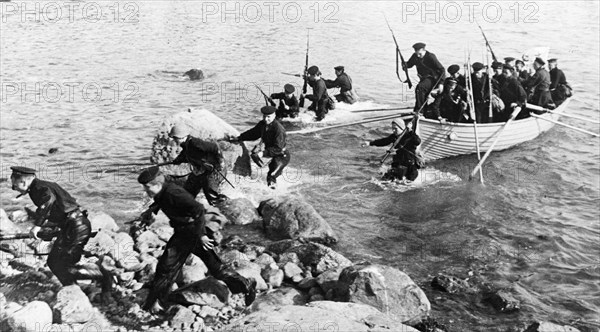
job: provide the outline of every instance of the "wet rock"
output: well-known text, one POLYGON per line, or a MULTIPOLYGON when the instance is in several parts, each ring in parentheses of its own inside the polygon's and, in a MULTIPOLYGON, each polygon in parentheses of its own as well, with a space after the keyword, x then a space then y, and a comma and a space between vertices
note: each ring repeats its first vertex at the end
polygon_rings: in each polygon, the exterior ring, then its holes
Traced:
POLYGON ((508 313, 520 310, 520 302, 516 299, 509 293, 505 291, 496 291, 496 292, 489 294, 484 298, 484 302, 488 303, 495 309, 500 312, 504 313, 508 313))
POLYGON ((290 249, 301 245, 305 243, 297 240, 287 239, 288 240, 283 240, 277 241, 270 243, 267 245, 266 252, 267 252, 271 254, 280 255, 290 249))
POLYGON ((41 327, 51 326, 53 317, 51 308, 46 302, 38 301, 34 301, 27 304, 21 308, 7 315, 7 325, 12 331, 19 332, 27 332, 37 330, 41 327))
POLYGON ((236 235, 231 235, 233 236, 229 236, 222 241, 221 247, 225 249, 226 250, 235 250, 242 251, 245 246, 246 246, 245 242, 240 236, 236 235))
POLYGON ((201 80, 205 78, 203 71, 199 69, 191 69, 184 73, 184 76, 188 76, 192 81, 197 80, 201 80))
POLYGON ((193 311, 184 306, 180 305, 175 305, 170 307, 168 313, 170 324, 172 327, 179 328, 187 328, 191 326, 195 319, 196 315, 193 311))
POLYGON ((326 271, 322 273, 316 278, 316 282, 326 294, 328 292, 331 290, 336 290, 340 274, 344 270, 341 268, 336 268, 338 269, 333 269, 326 271))
POLYGON ((302 278, 301 275, 303 271, 302 270, 299 266, 291 262, 290 262, 283 264, 282 270, 284 271, 284 275, 286 279, 292 279, 297 280, 298 283, 302 278), (300 278, 299 280, 297 279, 300 278))
POLYGON ((280 265, 284 265, 289 262, 296 264, 300 264, 300 260, 295 252, 285 252, 278 256, 278 262, 280 265))
POLYGON ((204 279, 208 273, 208 269, 202 260, 198 257, 192 254, 189 257, 186 262, 183 266, 179 275, 177 281, 180 285, 184 285, 188 284, 204 279))
POLYGON ((176 290, 170 294, 169 298, 172 302, 184 305, 196 305, 205 306, 207 305, 216 308, 223 308, 229 301, 231 293, 225 283, 213 277, 209 277, 204 279, 182 287, 176 290))
POLYGON ((257 245, 250 244, 245 246, 244 247, 242 252, 252 261, 254 260, 265 251, 265 247, 257 245))
POLYGON ((0 233, 10 234, 11 233, 15 233, 19 231, 18 227, 10 220, 4 209, 0 209, 0 233))
POLYGON ((325 300, 325 296, 322 294, 315 294, 310 296, 310 302, 320 301, 324 301, 325 300))
POLYGON ((69 324, 76 323, 87 323, 93 316, 92 306, 86 294, 76 285, 64 286, 56 295, 56 303, 53 308, 56 320, 59 323, 65 323, 69 324))
POLYGON ((266 283, 274 288, 280 287, 283 281, 284 277, 284 272, 274 263, 273 263, 262 269, 261 274, 262 278, 266 281, 266 283))
POLYGON ((235 199, 231 199, 224 202, 218 206, 221 212, 227 218, 229 222, 235 225, 244 225, 252 223, 261 221, 261 219, 256 208, 251 201, 246 198, 237 198, 235 199))
POLYGON ((59 148, 50 148, 48 152, 49 154, 53 154, 58 152, 59 150, 59 148))
POLYGON ((119 229, 119 227, 111 216, 103 212, 99 211, 88 211, 88 218, 90 221, 92 227, 92 231, 100 231, 100 230, 112 232, 117 232, 119 229))
POLYGON ((579 332, 581 331, 577 329, 570 326, 563 326, 548 322, 536 322, 532 324, 526 329, 522 332, 579 332))
POLYGON ((234 270, 246 278, 254 278, 257 282, 257 287, 256 289, 260 291, 268 289, 268 287, 261 275, 261 269, 259 265, 255 263, 249 262, 241 262, 241 264, 234 270))
POLYGON ((262 269, 269 265, 273 263, 275 263, 275 259, 271 256, 265 253, 263 253, 254 260, 254 263, 258 264, 261 268, 262 269))
POLYGON ((228 250, 221 252, 219 256, 225 265, 235 268, 244 262, 250 262, 250 259, 244 254, 237 250, 228 250))
POLYGON ((154 251, 163 247, 166 243, 159 238, 157 234, 151 231, 146 231, 141 233, 136 240, 135 247, 140 253, 145 253, 154 251))
POLYGON ((98 256, 107 255, 115 250, 116 244, 111 235, 108 231, 99 231, 95 236, 91 238, 85 246, 84 251, 87 255, 98 256))
POLYGON ((470 285, 464 280, 457 278, 453 276, 449 276, 441 274, 433 278, 431 284, 432 288, 441 291, 453 294, 454 293, 458 293, 465 292, 470 290, 470 285))
POLYGON ((429 318, 424 319, 419 323, 415 325, 413 325, 413 327, 420 331, 427 332, 449 332, 448 328, 444 325, 438 322, 433 318, 431 317, 427 317, 429 318))
POLYGON ((340 275, 338 282, 339 297, 344 301, 371 305, 404 323, 412 324, 417 323, 428 315, 431 308, 429 301, 423 292, 408 275, 394 268, 382 265, 358 264, 344 269, 340 275))
POLYGON ((328 270, 346 267, 353 265, 351 261, 342 255, 330 248, 321 244, 310 242, 312 243, 303 244, 293 247, 287 250, 286 253, 296 253, 298 256, 301 263, 305 266, 311 268, 312 272, 316 275, 328 270))
POLYGON ((274 240, 289 239, 296 239, 301 238, 326 244, 337 243, 337 238, 330 226, 318 213, 310 204, 298 197, 289 196, 287 197, 273 198, 260 203, 259 208, 260 215, 263 217, 263 225, 268 236, 274 240))

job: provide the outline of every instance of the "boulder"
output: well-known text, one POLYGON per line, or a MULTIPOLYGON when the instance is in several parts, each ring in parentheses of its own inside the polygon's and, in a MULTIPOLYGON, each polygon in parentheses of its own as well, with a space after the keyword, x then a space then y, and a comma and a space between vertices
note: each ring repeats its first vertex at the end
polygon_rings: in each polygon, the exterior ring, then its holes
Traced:
POLYGON ((0 233, 5 233, 7 234, 19 232, 19 230, 17 226, 10 220, 4 209, 0 209, 0 233))
POLYGON ((401 322, 409 324, 415 324, 428 315, 431 308, 430 303, 425 294, 408 275, 394 268, 382 265, 358 264, 344 269, 340 275, 337 285, 340 299, 348 302, 368 304, 376 308, 401 322))
POLYGON ((579 332, 581 331, 577 329, 570 326, 563 326, 548 322, 536 322, 532 324, 525 330, 522 332, 579 332))
POLYGON ((203 71, 199 69, 191 69, 184 73, 184 75, 189 77, 191 81, 197 80, 201 80, 205 78, 203 71))
POLYGON ((250 262, 250 259, 244 254, 239 251, 234 249, 235 250, 226 250, 220 253, 219 255, 221 259, 224 264, 233 268, 237 267, 238 266, 243 262, 250 262))
POLYGON ((299 197, 291 196, 283 196, 276 198, 272 198, 260 203, 259 208, 259 212, 263 219, 263 226, 268 236, 274 240, 289 239, 296 239, 301 238, 326 244, 332 244, 337 242, 337 237, 330 226, 318 213, 312 206, 299 197))
POLYGON ((246 198, 236 198, 234 199, 230 199, 218 205, 219 209, 227 218, 229 222, 235 225, 245 225, 250 224, 254 222, 259 222, 261 219, 256 208, 250 200, 246 198))
POLYGON ((8 315, 7 325, 11 331, 20 332, 38 331, 48 329, 52 323, 53 318, 52 311, 48 304, 46 302, 38 301, 34 301, 27 304, 18 310, 15 311, 8 315))
MULTIPOLYGON (((221 149, 224 159, 226 168, 236 174, 247 176, 251 175, 251 168, 249 154, 245 144, 241 143, 233 144, 224 140, 227 136, 237 136, 241 133, 233 127, 213 113, 205 109, 189 110, 186 112, 180 112, 165 118, 160 126, 154 140, 152 148, 151 161, 155 163, 159 163, 171 161, 181 152, 181 148, 167 135, 175 124, 187 126, 190 130, 191 136, 202 139, 217 142, 221 149)), ((168 172, 177 175, 187 174, 190 171, 188 165, 173 165, 169 166, 168 172)))
POLYGON ((301 306, 306 304, 308 297, 300 291, 294 288, 289 287, 285 287, 272 291, 266 293, 260 294, 252 304, 247 310, 249 312, 255 312, 261 310, 266 310, 270 307, 271 308, 278 307, 286 305, 297 305, 301 306))
POLYGON ((180 305, 175 305, 170 307, 167 314, 168 314, 171 327, 184 329, 189 328, 194 321, 195 321, 196 315, 193 311, 184 306, 180 305))
POLYGON ((249 244, 243 247, 243 253, 247 255, 250 260, 254 260, 260 255, 264 253, 266 247, 262 246, 253 244, 249 244))
POLYGON ((484 301, 488 303, 498 311, 504 313, 508 313, 520 310, 520 302, 516 299, 509 293, 505 291, 497 291, 492 293, 485 296, 484 301))
POLYGON ((441 291, 449 293, 459 293, 463 292, 470 291, 471 288, 467 281, 457 278, 453 276, 449 276, 440 274, 433 278, 431 284, 432 288, 441 291))
POLYGON ((294 305, 266 306, 234 321, 218 331, 234 331, 257 330, 268 328, 270 332, 280 332, 292 330, 303 331, 310 331, 315 329, 315 323, 318 322, 318 331, 325 331, 329 330, 355 332, 397 331, 408 332, 419 332, 415 328, 393 321, 375 309, 366 305, 324 301, 312 302, 305 306, 294 305))
POLYGON ((157 234, 151 231, 146 231, 141 233, 136 240, 135 247, 140 253, 143 253, 155 251, 156 249, 160 249, 167 244, 159 238, 157 234))
POLYGON ((263 253, 254 260, 254 263, 258 264, 261 268, 262 269, 269 265, 273 263, 275 263, 275 259, 271 256, 269 254, 263 253))
POLYGON ((255 263, 249 262, 241 262, 241 264, 234 270, 246 278, 254 278, 257 283, 256 289, 260 291, 268 289, 268 287, 261 275, 261 269, 259 265, 255 263))
MULTIPOLYGON (((12 221, 17 224, 26 222, 29 220, 30 216, 27 210, 23 209, 19 209, 21 210, 16 210, 11 212, 9 217, 11 221, 12 221)), ((34 211, 29 210, 32 212, 34 211)))
MULTIPOLYGON (((312 277, 305 277, 307 278, 303 278, 298 284, 297 287, 304 290, 310 289, 316 286, 318 286, 316 279, 312 277)), ((337 277, 336 280, 337 282, 337 277)))
POLYGON ((93 316, 93 308, 86 294, 76 285, 64 286, 56 295, 56 303, 53 308, 56 320, 59 323, 65 323, 69 324, 80 323, 87 323, 93 316))
POLYGON ((296 253, 301 263, 308 268, 316 275, 328 270, 347 267, 352 265, 352 262, 347 258, 328 247, 318 243, 314 243, 310 242, 310 243, 300 245, 292 247, 285 252, 287 253, 296 253))
POLYGON ((172 292, 169 296, 169 298, 172 302, 188 306, 189 305, 198 305, 203 306, 207 305, 216 308, 222 308, 228 303, 231 293, 225 283, 213 277, 209 277, 204 279, 182 287, 172 292))
POLYGON ((116 248, 116 244, 114 240, 110 231, 103 231, 98 232, 95 236, 90 238, 90 239, 84 248, 84 252, 88 255, 95 256, 99 256, 106 255, 113 252, 116 248))
POLYGON ((246 246, 245 242, 240 236, 236 235, 232 235, 225 238, 222 242, 221 247, 225 249, 231 249, 235 250, 242 251, 245 246, 246 246))
POLYGON ((295 264, 291 262, 289 262, 284 264, 282 268, 284 272, 284 275, 286 279, 290 279, 297 280, 296 282, 298 282, 302 279, 301 274, 302 276, 302 269, 295 264), (297 279, 300 278, 299 280, 297 279))
POLYGON ((111 216, 103 212, 99 211, 88 211, 88 218, 90 221, 92 227, 92 231, 98 231, 100 230, 112 232, 117 232, 119 229, 119 227, 111 216))
POLYGON ((110 253, 111 257, 117 262, 121 262, 125 265, 135 264, 139 263, 138 254, 134 249, 134 242, 132 237, 128 234, 124 232, 120 232, 112 234, 112 238, 114 242, 114 246, 110 253))
POLYGON ((268 285, 270 285, 274 288, 280 287, 283 281, 284 277, 284 271, 278 268, 278 266, 274 263, 273 263, 262 269, 261 274, 262 277, 268 285))
POLYGON ((280 265, 284 265, 289 262, 296 264, 300 264, 300 260, 298 256, 295 252, 285 252, 281 254, 280 254, 278 258, 278 262, 280 265))
POLYGON ((187 260, 185 264, 183 265, 180 273, 177 279, 177 283, 181 285, 185 285, 204 279, 208 273, 208 269, 202 260, 197 256, 192 254, 187 260))
POLYGON ((326 294, 329 290, 333 290, 337 289, 338 280, 340 275, 343 270, 342 268, 336 268, 338 269, 333 269, 326 271, 322 273, 316 278, 316 282, 326 294))

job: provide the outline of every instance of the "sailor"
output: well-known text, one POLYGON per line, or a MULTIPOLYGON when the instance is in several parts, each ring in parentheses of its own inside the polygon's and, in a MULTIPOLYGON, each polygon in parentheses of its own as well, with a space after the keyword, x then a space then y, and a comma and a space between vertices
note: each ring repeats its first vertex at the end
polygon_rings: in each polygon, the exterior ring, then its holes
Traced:
POLYGON ((490 93, 489 78, 488 74, 485 72, 483 63, 476 62, 472 64, 473 72, 471 76, 473 98, 475 106, 475 114, 477 123, 487 123, 491 121, 489 114, 490 93))
POLYGON ((317 66, 311 66, 307 71, 308 81, 313 90, 313 94, 304 96, 313 103, 308 108, 316 113, 316 120, 319 121, 323 120, 328 111, 335 109, 335 104, 329 95, 327 91, 327 87, 325 81, 321 77, 321 72, 317 66))
POLYGON ((101 300, 105 302, 109 300, 112 286, 112 275, 99 265, 77 265, 83 253, 84 248, 91 236, 91 225, 87 215, 87 211, 83 210, 73 197, 57 183, 41 180, 36 177, 36 170, 25 167, 13 166, 11 175, 12 189, 20 193, 20 196, 27 194, 37 208, 34 219, 34 225, 30 230, 30 236, 38 240, 38 234, 42 228, 58 228, 58 235, 48 256, 47 265, 63 286, 76 284, 76 280, 101 280, 102 288, 101 300))
POLYGON ((525 63, 521 60, 516 60, 515 65, 515 71, 517 74, 519 82, 523 85, 529 78, 530 76, 528 71, 525 67, 525 63))
POLYGON ((275 108, 271 106, 265 106, 260 109, 264 119, 252 128, 243 133, 238 137, 228 137, 229 141, 233 142, 244 141, 252 141, 261 139, 260 145, 264 145, 264 151, 257 151, 253 152, 253 160, 262 167, 262 157, 272 158, 268 166, 267 185, 272 189, 276 189, 277 178, 282 174, 284 169, 288 164, 291 157, 289 152, 286 147, 286 132, 284 128, 275 118, 275 108))
POLYGON ((503 69, 504 64, 500 62, 494 61, 492 64, 492 68, 494 72, 492 78, 492 86, 494 93, 494 94, 499 95, 500 88, 504 82, 503 69))
POLYGON ((221 150, 218 144, 214 142, 207 141, 191 136, 189 127, 181 124, 175 124, 171 130, 169 135, 176 143, 182 147, 182 151, 171 163, 177 165, 184 163, 189 163, 192 169, 192 173, 188 177, 183 187, 195 198, 202 190, 209 204, 213 206, 227 200, 228 197, 220 193, 220 186, 224 179, 226 172, 224 165, 224 161, 221 150))
POLYGON ((460 70, 460 66, 456 64, 453 64, 447 68, 448 74, 449 72, 450 77, 453 77, 456 81, 458 86, 462 87, 464 89, 466 88, 466 84, 465 77, 459 72, 460 70))
POLYGON ((275 100, 279 100, 279 104, 276 113, 276 118, 280 119, 285 117, 296 118, 299 113, 299 102, 294 94, 295 90, 294 86, 290 84, 284 84, 284 91, 279 93, 274 93, 270 95, 271 99, 275 100))
POLYGON ((544 69, 545 61, 537 56, 533 64, 535 72, 526 82, 525 87, 528 93, 528 102, 545 108, 554 106, 549 89, 551 83, 550 74, 544 69))
POLYGON ((427 101, 429 94, 437 87, 433 85, 438 84, 437 91, 440 92, 443 90, 443 81, 445 77, 445 68, 438 60, 435 54, 431 53, 426 50, 426 44, 420 42, 413 45, 414 53, 410 58, 406 64, 407 69, 416 66, 420 81, 415 90, 415 96, 416 100, 414 110, 415 112, 419 112, 421 108, 427 101))
MULTIPOLYGON (((516 58, 512 57, 505 57, 504 60, 504 65, 507 65, 513 68, 517 67, 516 66, 516 58)), ((517 72, 513 70, 513 77, 517 79, 518 79, 518 74, 517 72)))
POLYGON ((503 122, 507 121, 515 108, 518 107, 523 110, 517 115, 516 119, 526 118, 529 114, 525 110, 525 106, 527 99, 527 95, 524 89, 519 82, 514 76, 514 68, 509 65, 505 65, 503 69, 503 74, 505 78, 500 92, 500 96, 505 106, 504 112, 499 113, 498 118, 493 119, 496 121, 503 122))
POLYGON ((353 89, 352 80, 349 75, 345 71, 344 65, 334 67, 336 78, 335 80, 325 80, 326 87, 329 89, 334 88, 340 88, 340 93, 334 96, 338 102, 342 102, 352 104, 357 101, 357 97, 353 89))
POLYGON ((469 118, 466 101, 467 100, 466 91, 459 86, 456 79, 451 76, 444 81, 444 90, 440 95, 436 97, 439 101, 439 112, 436 119, 442 122, 445 120, 456 123, 461 122, 468 122, 469 118))
POLYGON ((418 176, 418 170, 421 166, 420 159, 417 155, 416 148, 421 143, 421 139, 412 129, 412 122, 409 120, 408 126, 403 119, 400 118, 392 121, 392 134, 384 138, 371 141, 364 142, 362 146, 386 146, 394 143, 401 137, 399 141, 394 147, 396 151, 390 168, 383 177, 383 180, 401 180, 405 177, 408 181, 414 181, 418 176))
POLYGON ((174 229, 174 233, 168 241, 163 253, 159 259, 154 277, 150 284, 150 291, 143 305, 144 309, 156 314, 163 310, 171 287, 175 278, 190 255, 194 254, 202 260, 212 276, 224 282, 233 293, 244 293, 246 305, 252 304, 256 295, 256 281, 252 279, 247 279, 224 265, 214 250, 215 243, 211 229, 206 226, 205 208, 187 191, 173 182, 165 182, 165 176, 160 172, 159 167, 153 166, 142 171, 138 178, 138 182, 143 185, 145 191, 153 200, 158 207, 157 211, 162 210, 169 219, 169 223, 174 229))
POLYGON ((551 80, 550 88, 549 87, 553 101, 558 106, 563 103, 566 98, 571 95, 571 89, 567 82, 565 75, 563 71, 557 67, 557 58, 553 58, 548 60, 549 72, 551 80))

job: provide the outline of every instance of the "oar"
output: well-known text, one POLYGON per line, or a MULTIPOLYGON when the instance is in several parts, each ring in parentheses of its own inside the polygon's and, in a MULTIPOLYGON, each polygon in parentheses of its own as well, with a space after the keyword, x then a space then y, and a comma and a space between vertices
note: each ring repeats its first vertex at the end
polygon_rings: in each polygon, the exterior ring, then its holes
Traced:
MULTIPOLYGON (((403 107, 401 108, 388 108, 370 109, 360 110, 350 111, 352 113, 374 112, 385 111, 390 111, 405 110, 409 110, 415 108, 413 107, 403 107)), ((410 113, 412 114, 413 112, 411 111, 410 113)))
POLYGON ((295 74, 291 73, 281 72, 282 74, 292 76, 298 77, 302 78, 302 75, 300 74, 295 74))
MULTIPOLYGON (((591 135, 595 137, 600 137, 600 135, 583 129, 560 122, 555 120, 549 119, 539 115, 532 113, 531 116, 540 119, 548 121, 565 127, 584 133, 591 135)), ((528 108, 530 108, 530 105, 528 105, 528 108)))
MULTIPOLYGON (((475 115, 475 118, 473 123, 474 129, 476 147, 476 151, 479 162, 481 162, 480 146, 477 125, 476 111, 475 108, 473 90, 471 77, 470 72, 471 74, 471 70, 470 53, 471 51, 469 47, 469 54, 467 58, 465 71, 466 77, 468 84, 468 98, 470 105, 469 105, 475 115)), ((482 171, 480 168, 479 173, 480 184, 484 184, 484 180, 482 171)), ((491 99, 490 102, 491 105, 491 99)))
POLYGON ((555 114, 580 120, 583 121, 596 124, 599 124, 600 122, 585 118, 573 115, 560 112, 556 112, 553 110, 548 109, 535 105, 527 104, 527 108, 530 109, 542 112, 546 112, 555 114))
POLYGON ((399 116, 396 114, 394 115, 389 115, 358 121, 342 124, 333 125, 324 127, 311 128, 295 131, 291 131, 286 134, 302 134, 311 133, 324 130, 336 128, 361 124, 386 120, 397 118, 399 116))
POLYGON ((521 107, 515 107, 512 114, 511 114, 509 119, 508 120, 498 132, 497 136, 496 137, 491 145, 485 154, 474 169, 473 170, 470 175, 471 179, 480 169, 481 171, 481 167, 485 161, 489 156, 497 143, 503 132, 515 118, 520 111, 521 111, 521 107))

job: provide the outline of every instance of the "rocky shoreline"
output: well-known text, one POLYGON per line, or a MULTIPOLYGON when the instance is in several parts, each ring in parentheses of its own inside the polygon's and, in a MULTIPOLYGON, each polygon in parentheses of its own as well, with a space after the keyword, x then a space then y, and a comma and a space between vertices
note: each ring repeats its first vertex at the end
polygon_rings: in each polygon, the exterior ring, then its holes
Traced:
MULTIPOLYGON (((91 211, 90 218, 95 235, 86 246, 82 264, 97 264, 113 273, 115 280, 111 299, 101 302, 99 284, 83 281, 63 288, 44 264, 50 243, 28 239, 2 242, 0 256, 0 331, 300 331, 453 331, 452 326, 444 326, 430 316, 431 304, 426 293, 405 273, 393 267, 365 262, 353 262, 334 250, 339 237, 323 217, 307 202, 295 195, 275 195, 268 191, 251 193, 242 189, 236 194, 227 193, 232 198, 217 208, 208 208, 209 226, 215 231, 219 254, 224 263, 244 276, 257 280, 259 295, 251 306, 245 307, 243 297, 230 292, 223 282, 207 275, 207 268, 198 257, 191 255, 176 280, 169 299, 172 304, 166 313, 154 317, 139 308, 149 290, 144 286, 152 278, 158 259, 173 231, 164 215, 160 212, 151 226, 136 224, 120 226, 107 213, 91 211), (225 236, 228 224, 264 232, 261 241, 249 241, 241 236, 225 236)), ((193 136, 216 140, 237 131, 206 110, 198 113, 186 112, 175 115, 164 122, 153 146, 153 161, 160 162, 174 157, 178 151, 164 134, 175 121, 185 121, 198 130, 193 136)), ((502 315, 520 310, 520 303, 508 293, 472 280, 437 274, 430 283, 432 289, 450 294, 479 293, 484 302, 502 315)), ((241 176, 250 176, 252 171, 245 146, 221 142, 230 171, 241 176)), ((1 211, 0 229, 7 233, 26 231, 32 225, 26 210, 1 211)), ((580 331, 572 327, 545 322, 515 323, 515 327, 507 327, 501 331, 529 332, 580 331)), ((184 170, 172 168, 173 174, 182 174, 184 170)))

